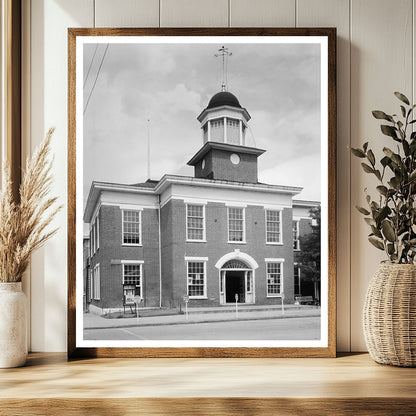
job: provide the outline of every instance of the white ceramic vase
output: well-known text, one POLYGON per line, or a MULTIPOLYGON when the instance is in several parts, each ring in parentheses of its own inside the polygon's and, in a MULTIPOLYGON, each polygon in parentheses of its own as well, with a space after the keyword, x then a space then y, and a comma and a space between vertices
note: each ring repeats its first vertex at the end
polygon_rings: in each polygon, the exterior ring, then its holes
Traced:
POLYGON ((0 283, 0 368, 6 368, 23 366, 26 362, 28 353, 27 346, 27 303, 26 296, 23 292, 21 282, 0 283))

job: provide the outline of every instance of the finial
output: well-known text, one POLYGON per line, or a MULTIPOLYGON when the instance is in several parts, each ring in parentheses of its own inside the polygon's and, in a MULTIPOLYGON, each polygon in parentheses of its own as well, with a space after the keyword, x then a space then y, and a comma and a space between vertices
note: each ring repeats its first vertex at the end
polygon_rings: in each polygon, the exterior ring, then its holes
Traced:
POLYGON ((228 57, 232 56, 232 53, 227 50, 229 49, 224 47, 226 46, 222 46, 218 51, 220 53, 213 55, 216 57, 222 57, 223 80, 222 85, 222 91, 227 91, 228 77, 228 57))

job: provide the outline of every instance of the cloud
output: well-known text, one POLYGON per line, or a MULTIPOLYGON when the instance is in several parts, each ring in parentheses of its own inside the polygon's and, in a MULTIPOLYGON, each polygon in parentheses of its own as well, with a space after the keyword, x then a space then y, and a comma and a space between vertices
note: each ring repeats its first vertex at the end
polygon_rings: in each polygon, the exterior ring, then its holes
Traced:
POLYGON ((135 116, 139 114, 145 114, 149 117, 155 117, 160 120, 162 119, 166 120, 174 116, 183 111, 191 113, 187 116, 191 118, 193 114, 197 113, 201 107, 201 99, 200 94, 187 88, 182 82, 170 88, 165 90, 153 92, 143 91, 137 88, 126 90, 121 99, 121 111, 127 114, 135 116))
MULTIPOLYGON (((147 178, 147 135, 150 128, 152 178, 158 179, 165 173, 192 174, 193 170, 185 164, 202 145, 201 128, 196 118, 214 94, 220 90, 222 79, 221 60, 213 56, 221 45, 206 44, 111 44, 109 48, 84 118, 84 156, 85 198, 92 179, 134 184, 147 178)), ((280 183, 283 179, 287 184, 305 186, 305 195, 319 195, 319 177, 303 171, 314 172, 319 165, 320 131, 320 59, 319 46, 312 44, 229 44, 229 48, 234 53, 229 62, 229 88, 253 117, 250 123, 256 145, 267 151, 259 159, 259 175, 263 182, 280 183)), ((85 100, 91 89, 105 45, 99 45, 84 92, 85 100)), ((85 45, 84 73, 88 68, 96 45, 85 45)), ((251 133, 247 132, 248 143, 252 144, 251 133)))
POLYGON ((259 173, 259 182, 291 186, 299 186, 304 188, 300 195, 295 198, 301 198, 315 200, 320 200, 321 196, 320 182, 320 163, 317 163, 320 159, 319 155, 315 154, 303 154, 294 159, 282 159, 276 162, 276 165, 259 173))

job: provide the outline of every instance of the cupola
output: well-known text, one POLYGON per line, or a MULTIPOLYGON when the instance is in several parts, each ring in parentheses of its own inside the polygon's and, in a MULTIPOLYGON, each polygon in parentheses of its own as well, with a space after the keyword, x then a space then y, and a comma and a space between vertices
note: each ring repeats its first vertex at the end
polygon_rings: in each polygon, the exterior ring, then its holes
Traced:
POLYGON ((206 107, 197 118, 201 125, 203 145, 187 164, 194 167, 196 178, 254 183, 258 183, 258 171, 257 158, 265 151, 254 147, 247 146, 246 134, 248 123, 251 117, 247 110, 242 106, 236 96, 227 90, 227 83, 226 60, 232 54, 223 46, 217 56, 221 56, 223 60, 223 77, 222 90, 214 95, 209 101, 206 107))
POLYGON ((222 91, 215 94, 211 99, 206 107, 197 118, 201 124, 203 143, 210 141, 213 142, 226 143, 236 145, 246 145, 246 131, 248 127, 248 122, 251 118, 247 110, 241 106, 236 96, 230 92, 226 91, 222 91))

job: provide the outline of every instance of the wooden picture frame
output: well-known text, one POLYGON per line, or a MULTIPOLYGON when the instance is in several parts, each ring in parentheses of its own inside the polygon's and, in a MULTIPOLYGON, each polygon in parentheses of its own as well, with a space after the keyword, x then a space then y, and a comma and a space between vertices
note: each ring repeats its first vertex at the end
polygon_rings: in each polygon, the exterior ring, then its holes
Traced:
POLYGON ((3 33, 0 37, 0 52, 2 52, 3 65, 4 71, 1 75, 3 80, 0 90, 4 96, 4 108, 0 108, 3 115, 4 126, 2 128, 5 134, 0 140, 0 155, 3 155, 5 160, 0 160, 0 182, 3 176, 3 163, 7 161, 9 163, 12 181, 13 197, 17 202, 19 199, 19 188, 21 180, 22 160, 21 141, 22 143, 22 92, 21 85, 22 81, 21 56, 22 45, 21 26, 22 7, 21 0, 8 0, 3 2, 0 15, 3 14, 4 29, 2 28, 3 33))
MULTIPOLYGON (((75 28, 77 29, 68 29, 68 83, 69 87, 68 102, 68 136, 69 140, 68 145, 68 354, 68 358, 83 357, 254 357, 334 357, 336 353, 336 28, 330 28, 228 28, 194 29, 119 29, 112 28, 104 29, 75 28), (82 258, 82 249, 79 245, 85 243, 80 233, 82 229, 81 218, 85 212, 80 197, 79 169, 85 161, 80 160, 80 151, 82 131, 79 120, 80 107, 83 103, 80 91, 84 91, 79 87, 86 79, 81 78, 77 61, 82 57, 81 48, 85 39, 98 42, 101 37, 113 37, 119 41, 137 39, 141 40, 162 39, 173 41, 177 37, 184 39, 191 39, 196 43, 214 37, 218 37, 218 45, 233 39, 244 37, 244 42, 251 39, 260 43, 273 42, 284 39, 291 39, 296 43, 300 39, 320 42, 321 47, 325 45, 321 50, 321 73, 325 73, 325 82, 321 82, 321 90, 320 102, 326 104, 321 109, 321 147, 328 151, 321 153, 321 158, 327 161, 320 168, 322 174, 321 183, 327 184, 327 191, 322 193, 323 221, 325 230, 321 232, 321 240, 325 249, 325 257, 321 262, 324 277, 320 284, 322 285, 322 299, 320 325, 320 343, 307 345, 299 341, 299 345, 281 346, 269 346, 273 343, 246 345, 235 343, 220 345, 196 345, 182 341, 181 345, 168 342, 160 346, 137 345, 131 346, 112 343, 103 339, 99 342, 84 342, 80 335, 84 333, 80 321, 82 317, 82 301, 80 297, 84 293, 81 287, 83 268, 81 264, 82 258), (322 62, 327 63, 327 68, 322 66, 322 62)), ((202 176, 200 162, 205 165, 205 159, 201 162, 201 157, 214 149, 219 152, 225 152, 224 146, 217 143, 210 144, 210 133, 205 133, 205 146, 187 163, 195 166, 196 178, 202 178, 201 182, 208 181, 215 182, 217 173, 211 173, 211 179, 202 176)), ((190 293, 192 300, 199 297, 192 295, 194 288, 189 263, 189 258, 194 259, 198 257, 185 257, 187 275, 186 292, 183 298, 187 307, 190 293)), ((135 281, 137 289, 136 295, 144 297, 143 291, 147 290, 143 281, 145 273, 142 269, 143 260, 133 273, 140 273, 139 280, 135 281)), ((288 301, 283 291, 284 281, 284 276, 279 265, 278 278, 274 283, 278 282, 278 291, 283 306, 283 300, 288 301)), ((289 228, 285 231, 285 223, 280 218, 278 227, 279 239, 287 233, 293 235, 293 216, 289 228)), ((111 265, 126 273, 131 273, 130 269, 126 269, 124 264, 128 264, 129 260, 111 259, 111 265)), ((199 293, 206 296, 207 278, 207 271, 200 271, 194 277, 203 281, 204 292, 199 293)), ((240 151, 243 140, 241 135, 249 116, 243 116, 247 118, 240 121, 240 138, 235 151, 240 151)), ((237 108, 240 114, 244 114, 245 109, 240 110, 238 101, 221 102, 221 106, 237 108)), ((163 188, 166 182, 178 180, 167 175, 167 179, 162 180, 150 186, 163 188)), ((250 260, 245 259, 239 248, 233 251, 238 254, 236 258, 241 259, 243 264, 250 264, 250 260)), ((224 272, 224 278, 221 277, 221 268, 219 280, 219 296, 221 296, 221 285, 225 285, 227 272, 224 272)), ((261 149, 250 148, 247 152, 253 157, 261 154, 261 149)), ((227 119, 224 117, 223 132, 226 138, 222 141, 228 144, 226 137, 228 129, 227 119)), ((250 271, 246 272, 244 283, 246 300, 247 298, 247 276, 250 276, 250 271)), ((269 289, 269 283, 261 283, 266 285, 267 294, 275 292, 271 285, 269 289)), ((292 303, 295 299, 293 289, 287 289, 292 303)), ((98 271, 97 287, 102 288, 100 271, 98 271)), ((162 305, 162 277, 160 278, 160 305, 162 305)), ((128 204, 120 205, 120 211, 130 209, 128 204)), ((257 277, 257 280, 251 281, 250 286, 262 281, 261 277, 257 277)), ((92 238, 97 238, 99 242, 101 237, 94 237, 100 233, 94 229, 92 238)), ((201 264, 207 264, 207 258, 198 258, 201 264)), ((205 116, 203 111, 197 119, 203 122, 205 116)), ((271 259, 263 258, 266 262, 271 260, 284 262, 284 259, 271 259)), ((103 181, 93 189, 103 189, 103 181)), ((141 213, 136 222, 142 227, 141 213)), ((159 225, 162 220, 160 215, 161 201, 158 209, 159 215, 159 225)), ((159 274, 162 276, 162 264, 159 263, 159 274)), ((233 258, 223 255, 223 261, 233 258)), ((230 303, 229 299, 223 298, 223 303, 230 303)), ((142 184, 137 184, 141 190, 146 187, 142 184)), ((266 235, 268 224, 267 219, 263 219, 266 225, 266 235)), ((288 260, 286 269, 290 269, 291 264, 288 260)), ((243 236, 240 240, 231 241, 231 243, 243 241, 243 236)), ((98 293, 96 305, 102 294, 98 293)), ((92 211, 87 217, 91 219, 93 216, 92 211)), ((228 181, 218 176, 223 183, 228 181)), ((208 221, 203 213, 203 222, 208 221)), ((223 81, 223 92, 227 90, 223 81)), ((175 306, 175 296, 169 294, 174 301, 175 306)), ((210 130, 210 120, 206 129, 210 130)), ((133 240, 141 244, 141 233, 140 240, 133 240)), ((211 301, 221 302, 218 298, 211 301)), ((228 210, 228 221, 230 221, 230 214, 228 210)), ((159 248, 161 239, 159 230, 159 248)), ((236 308, 239 301, 236 296, 236 308)), ((94 306, 97 308, 101 307, 104 311, 104 306, 94 306)), ((240 156, 238 156, 237 165, 240 161, 240 156)), ((269 271, 263 273, 269 276, 269 271)), ((178 304, 182 305, 179 297, 178 304)), ((111 313, 110 305, 107 310, 111 313)), ((294 205, 290 205, 291 212, 294 205)), ((292 271, 287 274, 293 276, 292 271)), ((245 156, 244 149, 241 154, 245 156)), ((255 187, 260 182, 255 182, 255 187)), ((252 179, 246 181, 252 183, 252 179)), ((284 209, 282 215, 286 215, 284 209)), ((206 127, 202 126, 203 132, 206 127)), ((186 204, 185 199, 181 202, 186 204)), ((287 187, 285 193, 289 192, 287 187)), ((207 228, 205 224, 204 233, 207 228)), ((198 299, 194 300, 196 305, 198 299)), ((101 59, 101 66, 104 58, 101 59)), ((98 229, 101 222, 96 227, 98 229)), ((124 231, 120 231, 122 236, 124 231)), ((100 248, 95 247, 96 251, 100 248)), ((93 195, 102 195, 98 193, 93 195)))

